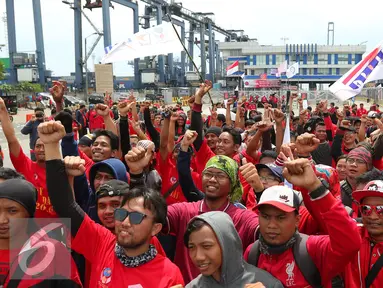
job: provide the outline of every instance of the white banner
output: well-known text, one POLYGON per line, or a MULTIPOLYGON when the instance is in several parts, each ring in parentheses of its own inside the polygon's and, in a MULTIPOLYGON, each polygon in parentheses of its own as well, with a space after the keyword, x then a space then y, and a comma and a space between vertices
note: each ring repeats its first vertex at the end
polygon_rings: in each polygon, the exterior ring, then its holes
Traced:
POLYGON ((162 24, 148 29, 146 29, 132 35, 128 40, 105 48, 105 54, 101 62, 104 64, 122 61, 128 61, 143 57, 173 53, 183 51, 183 47, 178 38, 176 33, 173 28, 171 23, 166 22, 162 24))
POLYGON ((378 80, 383 79, 383 41, 369 53, 357 64, 352 68, 330 87, 329 90, 334 93, 337 98, 344 101, 353 97, 359 94, 362 90, 365 84, 369 82, 378 80))

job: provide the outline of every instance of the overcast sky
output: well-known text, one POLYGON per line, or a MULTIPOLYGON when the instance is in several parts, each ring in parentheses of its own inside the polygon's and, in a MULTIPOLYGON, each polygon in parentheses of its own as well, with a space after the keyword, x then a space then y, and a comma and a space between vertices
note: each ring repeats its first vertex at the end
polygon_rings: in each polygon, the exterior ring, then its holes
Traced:
MULTIPOLYGON (((379 4, 381 0, 369 0, 362 2, 355 0, 323 0, 319 1, 307 0, 275 0, 271 1, 239 0, 234 1, 222 0, 186 0, 177 2, 182 2, 184 7, 196 12, 214 12, 216 24, 226 29, 243 29, 250 38, 257 38, 260 44, 266 44, 279 45, 283 44, 282 36, 290 39, 286 43, 295 44, 313 43, 326 44, 327 38, 327 23, 331 21, 335 22, 335 44, 358 44, 367 40, 367 48, 370 49, 383 40, 383 17, 379 16, 379 4)), ((46 63, 46 67, 54 71, 54 75, 65 76, 74 71, 74 27, 73 11, 59 0, 41 0, 46 63)), ((35 42, 32 7, 32 0, 16 0, 15 5, 17 47, 20 52, 35 50, 35 42)), ((132 10, 114 3, 115 9, 111 13, 112 42, 116 43, 126 39, 133 31, 132 10)), ((128 76, 133 74, 132 69, 125 63, 115 64, 115 76, 128 76)), ((86 10, 87 14, 101 31, 102 29, 102 18, 101 9, 94 9, 93 12, 86 10)), ((101 40, 94 53, 96 63, 103 57, 103 40, 101 40)), ((94 32, 89 24, 83 17, 83 38, 94 32)), ((3 22, 0 28, 0 44, 5 43, 3 22)), ((2 16, 5 11, 5 1, 0 1, 0 12, 2 16)), ((97 37, 93 36, 88 39, 88 49, 97 37)), ((139 1, 141 16, 143 12, 144 3, 139 1)), ((87 64, 93 70, 92 56, 87 64)), ((7 54, 3 51, 0 56, 7 58, 7 54)), ((222 40, 223 36, 217 38, 222 40)))

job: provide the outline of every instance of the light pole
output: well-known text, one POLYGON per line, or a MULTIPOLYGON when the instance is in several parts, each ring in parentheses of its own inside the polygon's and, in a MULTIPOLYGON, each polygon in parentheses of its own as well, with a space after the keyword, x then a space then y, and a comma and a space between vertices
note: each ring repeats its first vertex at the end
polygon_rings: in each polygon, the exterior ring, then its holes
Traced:
POLYGON ((85 37, 85 59, 84 63, 85 71, 85 84, 84 95, 84 99, 88 105, 88 75, 87 62, 88 58, 87 45, 87 39, 92 36, 97 34, 99 33, 95 32, 85 37))

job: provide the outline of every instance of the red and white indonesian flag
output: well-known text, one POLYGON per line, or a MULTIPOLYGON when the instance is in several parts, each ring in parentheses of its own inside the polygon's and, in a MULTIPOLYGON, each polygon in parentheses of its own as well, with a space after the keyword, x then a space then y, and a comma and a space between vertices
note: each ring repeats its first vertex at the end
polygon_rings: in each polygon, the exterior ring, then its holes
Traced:
POLYGON ((235 62, 226 68, 227 74, 227 76, 233 75, 235 72, 239 71, 239 61, 235 61, 235 62))
POLYGON ((360 93, 366 83, 378 80, 383 79, 383 42, 378 45, 370 52, 357 64, 352 68, 330 87, 330 91, 335 94, 336 97, 341 100, 344 101, 353 97, 360 93))

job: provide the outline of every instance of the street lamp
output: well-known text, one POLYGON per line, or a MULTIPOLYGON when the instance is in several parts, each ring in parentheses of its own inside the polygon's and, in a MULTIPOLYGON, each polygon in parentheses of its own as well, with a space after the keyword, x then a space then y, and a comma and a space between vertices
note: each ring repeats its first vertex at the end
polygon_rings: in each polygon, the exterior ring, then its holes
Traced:
POLYGON ((85 59, 84 63, 85 73, 85 83, 84 96, 87 103, 88 103, 88 75, 87 62, 88 58, 87 47, 87 39, 92 36, 95 35, 99 35, 97 34, 99 33, 95 32, 85 37, 85 59))

